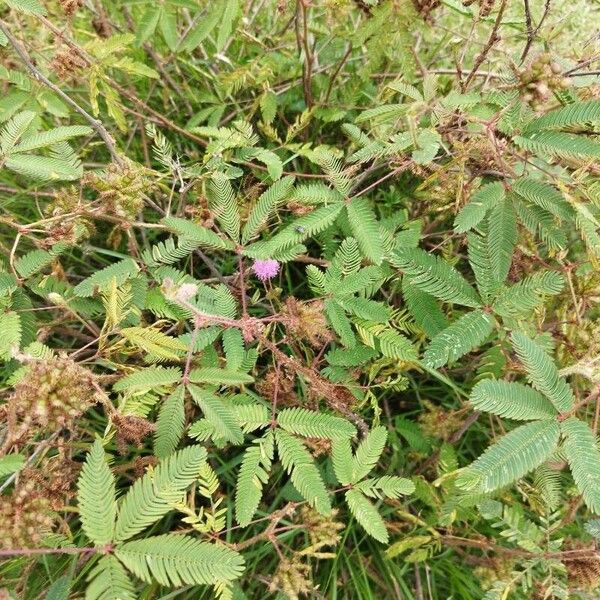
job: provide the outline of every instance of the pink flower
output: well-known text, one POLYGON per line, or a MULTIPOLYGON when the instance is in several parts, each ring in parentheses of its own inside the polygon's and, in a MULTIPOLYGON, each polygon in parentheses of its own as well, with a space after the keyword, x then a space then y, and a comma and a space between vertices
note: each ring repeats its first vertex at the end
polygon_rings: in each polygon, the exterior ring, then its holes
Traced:
POLYGON ((274 259, 268 259, 266 260, 255 260, 252 266, 252 270, 259 279, 264 282, 274 277, 279 273, 280 265, 278 261, 274 259))

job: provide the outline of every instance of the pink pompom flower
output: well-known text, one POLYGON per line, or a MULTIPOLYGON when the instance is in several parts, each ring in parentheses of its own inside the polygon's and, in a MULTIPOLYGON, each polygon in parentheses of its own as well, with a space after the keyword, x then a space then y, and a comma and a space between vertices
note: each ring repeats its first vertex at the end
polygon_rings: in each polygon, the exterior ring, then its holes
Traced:
POLYGON ((278 273, 280 268, 280 264, 277 260, 273 259, 267 259, 265 260, 255 260, 252 266, 252 269, 254 273, 260 280, 264 282, 275 277, 278 273))

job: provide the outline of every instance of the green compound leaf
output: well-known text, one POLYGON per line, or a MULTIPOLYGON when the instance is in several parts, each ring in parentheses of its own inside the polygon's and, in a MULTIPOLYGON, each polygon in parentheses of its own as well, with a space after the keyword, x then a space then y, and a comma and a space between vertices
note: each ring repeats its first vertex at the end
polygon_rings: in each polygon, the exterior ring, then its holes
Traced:
POLYGON ((129 542, 118 546, 115 551, 115 555, 128 569, 145 582, 150 583, 156 581, 161 585, 178 587, 187 584, 214 584, 231 581, 240 577, 244 569, 244 560, 240 554, 222 545, 203 542, 186 535, 170 535, 166 534, 129 542))
POLYGON ((321 475, 318 470, 311 455, 301 441, 294 436, 278 428, 275 434, 278 451, 282 465, 291 478, 292 484, 305 500, 321 514, 327 516, 331 514, 331 503, 321 475))
POLYGON ((598 448, 598 440, 588 425, 573 416, 561 423, 561 432, 565 439, 563 446, 564 453, 569 464, 573 478, 588 508, 595 513, 600 515, 600 452, 598 448))
POLYGON ((477 310, 464 315, 439 333, 433 338, 424 355, 424 361, 430 368, 437 368, 452 362, 481 345, 492 332, 494 321, 490 314, 477 310))
POLYGON ((351 513, 370 536, 383 543, 387 544, 389 540, 389 536, 384 522, 381 516, 373 504, 357 489, 350 489, 345 494, 345 498, 351 513))
POLYGON ((167 457, 155 469, 136 481, 119 504, 114 540, 123 541, 132 537, 161 518, 172 509, 174 503, 181 500, 185 491, 198 477, 200 468, 207 458, 206 450, 200 446, 190 446, 167 457))
POLYGON ((474 387, 469 400, 475 409, 497 415, 501 417, 519 420, 552 419, 557 417, 557 411, 549 400, 532 388, 516 382, 488 380, 483 380, 474 387))
POLYGON ((569 411, 574 406, 574 398, 572 390, 564 378, 560 377, 557 369, 553 362, 543 349, 535 342, 522 333, 514 332, 511 337, 512 342, 519 358, 525 367, 532 385, 548 398, 560 413, 569 411))
POLYGON ((558 422, 554 420, 542 420, 520 426, 503 437, 495 444, 491 446, 473 463, 462 472, 457 479, 457 486, 474 493, 485 493, 492 492, 516 481, 543 463, 555 450, 559 441, 560 429, 558 422))
POLYGON ((78 503, 82 527, 88 538, 98 545, 107 544, 113 540, 115 519, 117 510, 115 480, 108 466, 102 442, 97 438, 87 456, 78 481, 78 503))

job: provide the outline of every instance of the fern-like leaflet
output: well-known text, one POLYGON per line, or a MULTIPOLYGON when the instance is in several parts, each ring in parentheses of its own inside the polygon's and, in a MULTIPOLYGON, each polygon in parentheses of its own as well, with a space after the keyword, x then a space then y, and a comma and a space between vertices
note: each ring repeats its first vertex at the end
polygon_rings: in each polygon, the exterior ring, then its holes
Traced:
POLYGON ((245 451, 236 485, 235 506, 236 519, 241 526, 248 525, 256 513, 262 496, 262 490, 268 479, 274 455, 274 439, 273 434, 270 430, 263 437, 258 439, 245 451))
POLYGON ((556 367, 550 358, 542 348, 524 334, 520 332, 513 332, 511 339, 517 353, 527 370, 528 376, 533 386, 545 395, 554 405, 559 412, 563 413, 568 411, 574 406, 574 398, 572 390, 564 379, 560 377, 556 367))
POLYGON ((173 502, 180 500, 184 492, 197 477, 200 467, 206 459, 206 450, 199 446, 190 446, 169 456, 159 463, 155 470, 137 480, 119 504, 117 520, 115 526, 115 541, 123 541, 129 539, 158 520, 171 510, 173 502))
POLYGON ((545 419, 523 425, 504 436, 495 444, 489 447, 479 458, 460 474, 457 480, 458 486, 473 493, 484 493, 491 492, 510 484, 531 471, 547 460, 557 447, 560 435, 560 430, 558 422, 554 420, 545 419))
POLYGON ((184 584, 217 584, 238 579, 244 569, 244 561, 240 554, 224 546, 200 541, 189 536, 167 534, 128 542, 117 547, 114 554, 127 568, 141 579, 149 583, 155 580, 163 586, 180 586, 184 584))
POLYGON ((464 315, 433 337, 424 355, 424 362, 434 369, 454 361, 483 343, 492 332, 494 323, 493 319, 487 312, 476 310, 464 315))
POLYGON ((471 307, 479 307, 480 301, 476 292, 468 283, 459 272, 440 258, 429 254, 421 249, 396 250, 390 259, 393 264, 400 269, 408 279, 410 283, 425 292, 441 300, 471 307))
POLYGON ((83 529, 87 537, 97 545, 109 544, 114 539, 114 524, 117 510, 115 480, 107 464, 104 450, 100 440, 96 440, 87 456, 78 481, 78 494, 80 517, 83 529))
POLYGON ((487 379, 480 382, 474 387, 470 396, 470 401, 474 408, 502 417, 517 420, 554 419, 558 413, 549 400, 535 390, 518 382, 498 381, 487 379))
POLYGON ((352 437, 357 434, 354 425, 342 418, 313 411, 301 408, 288 408, 280 411, 277 416, 277 421, 279 426, 289 432, 306 437, 336 440, 336 439, 352 437))
POLYGON ((183 435, 185 424, 184 398, 185 388, 182 386, 178 386, 173 393, 168 396, 163 402, 158 415, 154 440, 154 449, 156 456, 160 459, 166 457, 174 451, 183 435))
POLYGON ((312 457, 302 442, 294 436, 280 429, 276 429, 275 436, 279 457, 284 468, 289 475, 294 486, 306 501, 320 513, 326 516, 331 513, 331 503, 321 475, 314 462, 312 457))
POLYGON ((568 461, 573 478, 588 508, 596 514, 600 514, 600 453, 597 438, 587 424, 574 417, 570 417, 561 423, 561 432, 565 439, 563 446, 564 453, 568 461))

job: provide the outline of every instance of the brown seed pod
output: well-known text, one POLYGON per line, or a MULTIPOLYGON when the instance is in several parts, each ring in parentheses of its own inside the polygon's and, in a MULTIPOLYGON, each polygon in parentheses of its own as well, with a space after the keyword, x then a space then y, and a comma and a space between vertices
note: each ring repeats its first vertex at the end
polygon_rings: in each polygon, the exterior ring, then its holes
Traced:
POLYGON ((41 495, 37 489, 37 482, 33 479, 24 482, 17 487, 11 495, 0 496, 0 547, 5 549, 26 548, 39 546, 44 534, 48 533, 51 529, 53 522, 49 500, 41 495))
POLYGON ((69 79, 76 75, 81 73, 86 66, 86 64, 84 60, 71 50, 67 48, 60 48, 55 54, 50 64, 50 68, 55 72, 60 79, 69 79))
POLYGON ((275 369, 269 369, 260 380, 256 384, 257 389, 262 396, 271 401, 274 399, 275 391, 277 389, 277 406, 299 406, 301 402, 295 391, 295 378, 293 373, 289 372, 285 369, 280 369, 279 375, 275 369))
POLYGON ((269 591, 274 592, 278 591, 283 593, 291 600, 298 600, 301 595, 306 595, 315 589, 311 577, 311 570, 310 565, 303 561, 299 555, 294 555, 291 557, 283 557, 278 566, 276 571, 273 576, 269 587, 269 591))
POLYGON ((82 179, 83 184, 98 193, 98 198, 109 213, 127 220, 135 218, 143 206, 143 194, 149 191, 151 186, 146 171, 143 167, 132 162, 122 166, 111 163, 103 173, 87 172, 82 179))
POLYGON ((117 431, 117 446, 121 454, 127 454, 128 450, 128 443, 134 443, 138 448, 142 446, 142 442, 149 434, 155 430, 155 425, 143 418, 132 415, 122 415, 118 413, 111 414, 111 420, 117 431))
POLYGON ((7 411, 9 423, 14 433, 18 429, 24 432, 31 426, 57 431, 68 425, 77 417, 99 400, 99 388, 94 374, 90 371, 67 358, 57 357, 51 359, 31 361, 27 367, 27 372, 15 387, 13 394, 9 398, 7 411))
POLYGON ((413 3, 418 13, 422 16, 425 21, 430 21, 432 12, 441 5, 441 0, 413 0, 413 3))
POLYGON ((59 0, 62 9, 67 17, 72 17, 79 8, 83 6, 83 0, 59 0))
POLYGON ((600 583, 600 553, 594 551, 594 547, 587 547, 583 544, 579 542, 575 543, 571 541, 567 543, 573 554, 563 560, 567 571, 569 582, 575 587, 591 590, 597 587, 600 583), (578 550, 582 552, 580 557, 574 552, 578 550))
POLYGON ((493 9, 495 4, 495 0, 480 0, 479 13, 480 17, 485 17, 489 16, 493 9))
POLYGON ((332 338, 324 315, 324 306, 322 301, 318 301, 310 303, 301 302, 291 296, 286 301, 282 313, 286 318, 286 328, 296 339, 306 340, 312 347, 318 347, 332 338))

